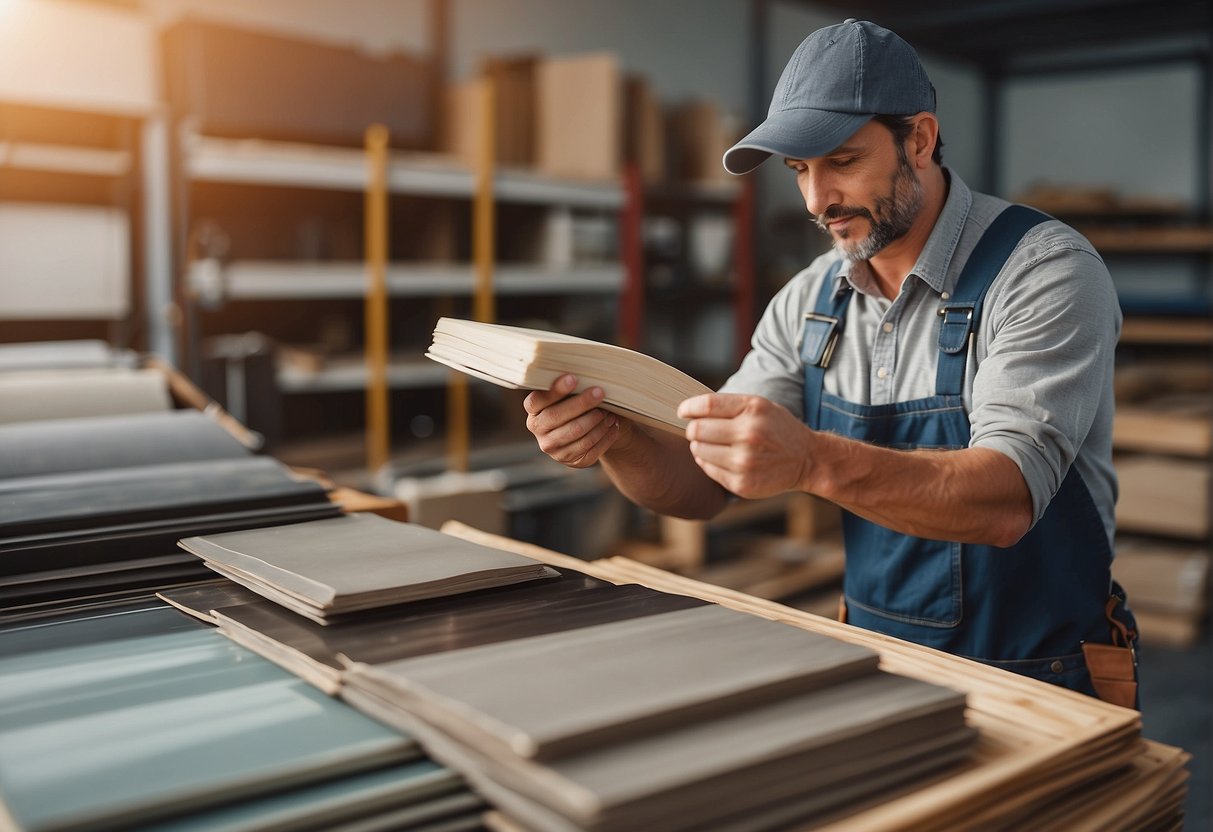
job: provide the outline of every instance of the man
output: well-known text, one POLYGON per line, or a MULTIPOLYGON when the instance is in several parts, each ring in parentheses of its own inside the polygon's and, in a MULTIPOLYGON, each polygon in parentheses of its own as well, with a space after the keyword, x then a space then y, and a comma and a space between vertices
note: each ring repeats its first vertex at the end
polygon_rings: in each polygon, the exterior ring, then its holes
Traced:
POLYGON ((1135 704, 1134 624, 1110 575, 1116 482, 1111 457, 1113 355, 1121 321, 1116 295, 1104 264, 1085 238, 1041 213, 972 191, 942 164, 934 91, 913 49, 892 32, 868 22, 850 20, 810 34, 793 55, 776 88, 767 120, 724 155, 725 168, 742 175, 773 155, 784 159, 818 225, 831 236, 834 248, 790 281, 769 304, 741 367, 719 392, 683 401, 678 414, 689 421, 685 439, 651 432, 597 408, 603 393, 595 388, 569 398, 576 381, 569 375, 526 399, 527 424, 549 456, 577 468, 600 462, 625 496, 658 512, 685 517, 711 518, 733 495, 754 499, 796 489, 842 506, 847 557, 844 601, 848 622, 1128 704, 1135 704))

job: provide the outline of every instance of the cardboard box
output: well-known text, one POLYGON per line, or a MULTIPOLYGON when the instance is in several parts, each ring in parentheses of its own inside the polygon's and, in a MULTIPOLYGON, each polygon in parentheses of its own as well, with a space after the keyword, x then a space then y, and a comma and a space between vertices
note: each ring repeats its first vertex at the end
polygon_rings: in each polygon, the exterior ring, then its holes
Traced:
POLYGON ((532 166, 535 160, 536 102, 536 72, 540 59, 533 55, 488 58, 483 63, 480 75, 491 82, 494 94, 495 132, 495 163, 502 166, 532 166))
POLYGON ((438 148, 444 152, 456 156, 467 166, 474 167, 478 164, 484 128, 485 101, 483 97, 491 87, 493 94, 494 144, 494 165, 509 167, 529 167, 534 164, 536 153, 536 69, 540 59, 533 56, 485 59, 480 72, 474 79, 449 85, 443 92, 442 119, 438 148))
POLYGON ((626 87, 625 148, 625 159, 636 167, 643 182, 650 184, 663 182, 666 178, 666 142, 664 118, 660 102, 645 79, 635 76, 628 79, 626 87))
POLYGON ((488 86, 485 78, 476 78, 447 86, 443 93, 441 126, 439 132, 438 148, 442 152, 456 157, 462 164, 474 169, 479 165, 480 145, 485 127, 484 113, 486 105, 484 99, 488 86))
POLYGON ((706 101, 694 101, 680 105, 669 113, 670 154, 672 166, 679 180, 696 183, 732 182, 734 178, 723 169, 722 157, 738 136, 732 119, 726 118, 714 103, 706 101))
POLYGON ((540 172, 553 176, 589 180, 612 180, 620 176, 623 153, 623 84, 617 58, 608 52, 573 57, 543 60, 536 71, 538 116, 537 139, 537 167, 540 172))
POLYGON ((714 103, 706 101, 693 101, 674 108, 668 116, 668 129, 670 133, 670 154, 674 172, 685 182, 736 182, 729 172, 724 170, 723 155, 740 136, 734 120, 723 114, 714 103))

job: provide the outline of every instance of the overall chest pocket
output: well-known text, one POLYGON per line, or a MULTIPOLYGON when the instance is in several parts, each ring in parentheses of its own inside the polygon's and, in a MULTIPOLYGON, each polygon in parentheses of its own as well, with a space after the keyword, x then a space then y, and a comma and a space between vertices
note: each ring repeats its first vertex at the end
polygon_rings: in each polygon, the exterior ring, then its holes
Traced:
POLYGON ((889 620, 922 626, 945 628, 958 626, 963 617, 963 584, 961 544, 915 538, 895 533, 848 513, 843 516, 847 555, 845 589, 847 604, 889 620))
MULTIPOLYGON (((929 627, 946 628, 958 626, 963 617, 962 546, 958 543, 917 538, 895 532, 844 512, 844 530, 847 555, 845 589, 847 603, 888 620, 929 627)), ((969 438, 967 417, 959 396, 938 396, 881 406, 856 405, 828 395, 823 397, 821 427, 864 442, 899 449, 955 450, 966 446, 969 438)))

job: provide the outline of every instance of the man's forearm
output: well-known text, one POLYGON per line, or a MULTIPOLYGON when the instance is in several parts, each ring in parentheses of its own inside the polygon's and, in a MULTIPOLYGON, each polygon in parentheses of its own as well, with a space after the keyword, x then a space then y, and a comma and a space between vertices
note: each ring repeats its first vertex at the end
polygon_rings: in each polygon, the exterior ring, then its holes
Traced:
POLYGON ((884 448, 827 433, 813 432, 803 489, 837 503, 849 511, 888 528, 922 538, 1011 546, 1030 528, 1033 515, 1030 493, 1017 465, 1003 453, 984 448, 943 451, 931 450, 907 451, 884 448))
POLYGON ((629 440, 610 449, 601 459, 602 466, 616 486, 628 499, 660 514, 693 519, 708 519, 720 511, 727 502, 728 495, 724 488, 706 476, 694 462, 685 439, 657 431, 650 432, 632 424, 629 440))

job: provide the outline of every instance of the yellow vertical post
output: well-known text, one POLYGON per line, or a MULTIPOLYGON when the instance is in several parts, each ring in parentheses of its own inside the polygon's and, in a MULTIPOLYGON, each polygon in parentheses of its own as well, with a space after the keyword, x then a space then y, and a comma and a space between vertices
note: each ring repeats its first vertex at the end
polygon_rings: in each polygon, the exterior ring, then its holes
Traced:
POLYGON ((388 129, 377 123, 368 129, 365 136, 368 165, 368 179, 365 203, 365 253, 368 281, 365 305, 365 357, 368 373, 366 389, 366 442, 368 471, 373 475, 387 464, 390 451, 389 405, 387 379, 388 349, 388 304, 386 280, 388 257, 388 129))
MULTIPOLYGON (((481 134, 479 138, 473 205, 473 256, 475 276, 473 299, 473 318, 483 322, 492 322, 495 317, 493 282, 493 269, 495 257, 495 221, 493 187, 495 160, 495 93, 492 80, 487 78, 481 81, 480 116, 481 134)), ((448 468, 466 472, 469 467, 470 443, 470 413, 468 383, 466 376, 454 373, 448 385, 448 468)))

